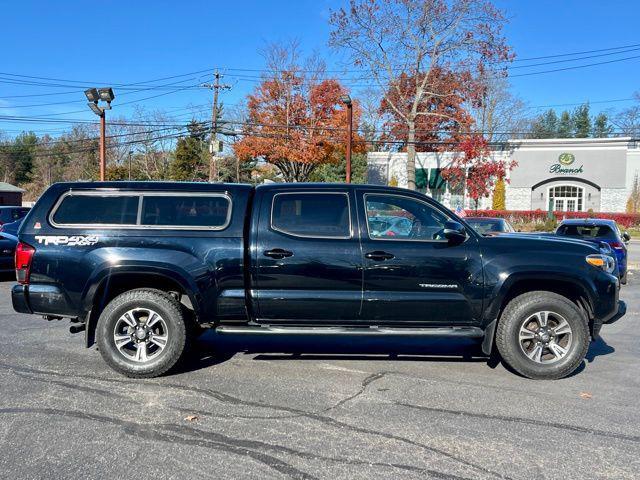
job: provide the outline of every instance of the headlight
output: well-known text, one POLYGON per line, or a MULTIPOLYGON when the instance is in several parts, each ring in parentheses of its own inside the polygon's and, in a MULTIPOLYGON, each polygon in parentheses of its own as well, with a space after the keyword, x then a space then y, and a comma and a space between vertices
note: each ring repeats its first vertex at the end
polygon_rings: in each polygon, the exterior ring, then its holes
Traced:
POLYGON ((587 263, 608 273, 612 273, 615 269, 615 260, 611 257, 607 255, 594 254, 588 255, 585 259, 587 263))

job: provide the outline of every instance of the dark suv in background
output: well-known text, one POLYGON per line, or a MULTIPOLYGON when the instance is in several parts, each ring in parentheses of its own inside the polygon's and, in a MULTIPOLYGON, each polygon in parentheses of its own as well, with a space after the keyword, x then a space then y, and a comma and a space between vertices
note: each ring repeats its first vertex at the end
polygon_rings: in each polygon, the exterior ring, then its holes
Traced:
POLYGON ((21 219, 26 216, 30 209, 29 207, 9 206, 0 206, 0 225, 14 222, 21 219))
POLYGON ((605 242, 610 246, 616 258, 618 273, 621 283, 626 284, 627 278, 627 247, 630 237, 628 233, 622 232, 615 221, 606 219, 571 219, 562 221, 556 231, 556 235, 581 239, 595 243, 605 242))

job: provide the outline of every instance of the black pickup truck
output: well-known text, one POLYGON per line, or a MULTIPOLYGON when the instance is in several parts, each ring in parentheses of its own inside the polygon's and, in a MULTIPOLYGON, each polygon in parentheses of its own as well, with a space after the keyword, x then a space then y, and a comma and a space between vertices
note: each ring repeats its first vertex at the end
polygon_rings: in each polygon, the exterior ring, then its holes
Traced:
POLYGON ((105 361, 115 370, 132 377, 152 377, 165 373, 179 362, 202 327, 214 328, 221 334, 389 335, 465 337, 477 338, 485 355, 491 354, 495 346, 505 363, 529 378, 560 378, 572 373, 583 360, 591 339, 597 336, 603 324, 619 319, 626 310, 620 299, 614 259, 592 242, 514 235, 482 237, 446 208, 420 193, 391 187, 335 184, 272 184, 255 187, 237 184, 115 182, 111 183, 60 183, 48 188, 23 222, 16 251, 17 284, 12 291, 13 306, 17 312, 42 314, 47 318, 70 317, 73 331, 85 331, 87 347, 96 342, 105 361))

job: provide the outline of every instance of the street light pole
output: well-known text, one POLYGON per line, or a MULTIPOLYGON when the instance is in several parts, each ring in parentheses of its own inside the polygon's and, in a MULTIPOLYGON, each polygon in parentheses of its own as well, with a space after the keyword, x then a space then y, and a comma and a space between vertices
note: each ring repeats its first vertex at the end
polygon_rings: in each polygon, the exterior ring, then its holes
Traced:
POLYGON ((109 87, 97 89, 95 88, 90 88, 84 91, 86 97, 89 102, 88 105, 93 112, 100 117, 100 142, 99 146, 100 162, 100 181, 105 181, 106 167, 106 116, 105 114, 106 110, 111 109, 111 103, 115 97, 113 90, 109 87), (107 102, 107 106, 99 106, 98 103, 101 100, 107 102))
POLYGON ((128 166, 128 177, 129 181, 131 181, 132 165, 132 160, 133 150, 129 150, 129 156, 128 161, 129 159, 128 166))
POLYGON ((353 108, 352 101, 349 95, 345 95, 341 97, 341 101, 346 105, 347 109, 347 128, 346 151, 346 183, 351 183, 351 161, 352 139, 353 113, 353 108))
POLYGON ((100 116, 100 181, 105 181, 106 163, 106 118, 104 110, 100 116))

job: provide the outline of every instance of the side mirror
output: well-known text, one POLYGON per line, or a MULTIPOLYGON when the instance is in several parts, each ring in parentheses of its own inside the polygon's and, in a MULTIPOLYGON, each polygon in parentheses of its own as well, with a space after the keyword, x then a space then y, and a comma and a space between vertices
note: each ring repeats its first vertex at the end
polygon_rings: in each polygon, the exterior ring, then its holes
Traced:
POLYGON ((629 242, 631 240, 631 236, 626 232, 625 231, 622 235, 622 238, 625 243, 629 242))
POLYGON ((465 240, 467 236, 466 231, 463 225, 457 222, 453 221, 449 221, 444 223, 443 236, 451 243, 460 243, 465 240))

